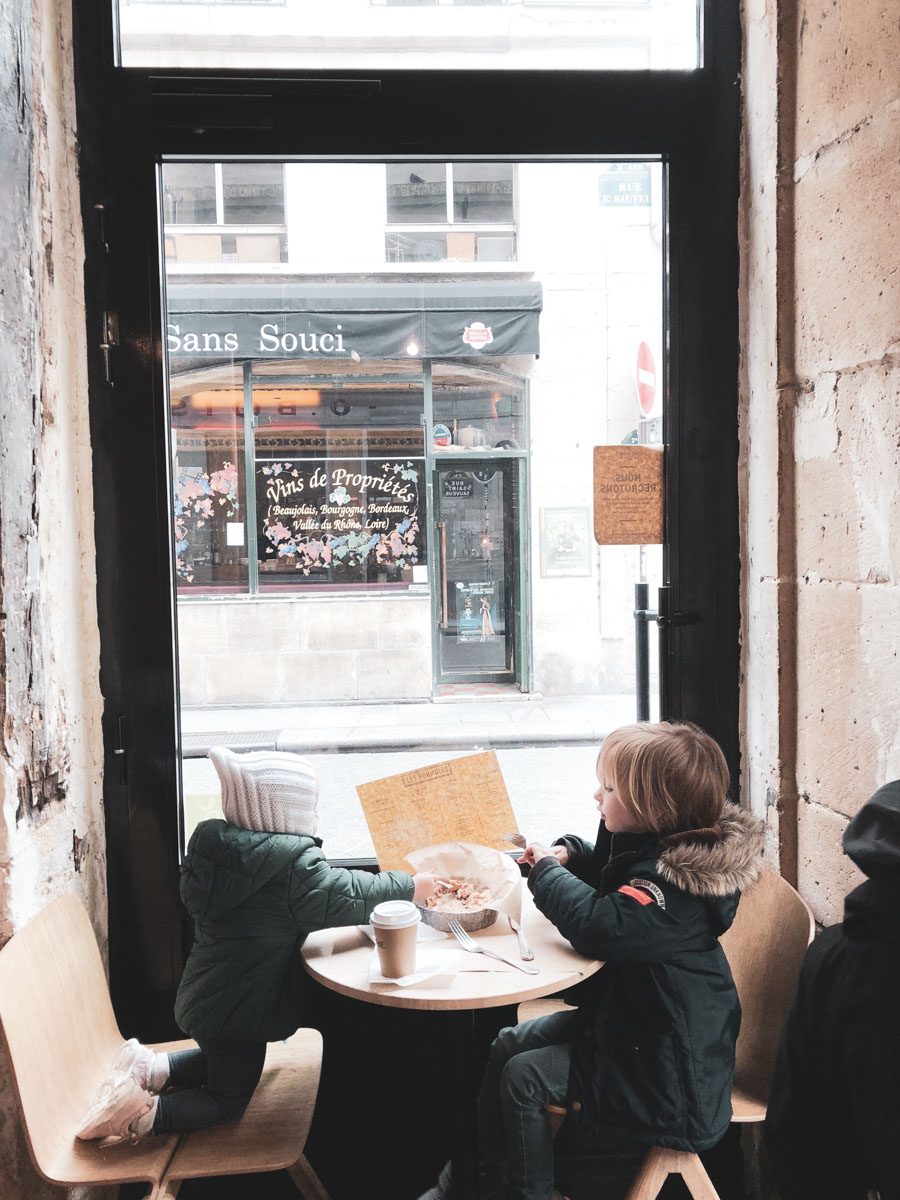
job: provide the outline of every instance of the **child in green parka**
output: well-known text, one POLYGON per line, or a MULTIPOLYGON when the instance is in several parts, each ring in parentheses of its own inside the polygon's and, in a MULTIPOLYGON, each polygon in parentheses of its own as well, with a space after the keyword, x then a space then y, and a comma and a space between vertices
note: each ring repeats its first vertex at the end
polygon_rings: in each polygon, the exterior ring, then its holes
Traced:
MULTIPOLYGON (((563 837, 551 848, 532 842, 519 860, 531 868, 527 881, 537 906, 582 955, 603 961, 603 969, 575 989, 577 1006, 502 1030, 493 1043, 478 1098, 480 1195, 502 1194, 505 1200, 550 1200, 554 1198, 553 1145, 546 1105, 562 1106, 582 1131, 615 1149, 656 1145, 691 1151, 707 1150, 723 1136, 730 1122, 735 1048, 741 1008, 719 937, 732 923, 742 891, 759 877, 764 824, 725 800, 730 778, 723 753, 714 740, 694 724, 650 723, 622 727, 605 738, 598 757, 596 802, 602 818, 596 846, 574 835, 563 837)), ((445 1200, 453 1186, 446 1167, 439 1181, 421 1200, 445 1200)))
POLYGON ((309 933, 317 929, 366 923, 373 908, 383 901, 401 899, 423 904, 439 885, 437 876, 391 871, 378 874, 329 866, 317 837, 319 782, 311 762, 297 755, 278 752, 234 753, 224 747, 208 752, 221 782, 224 820, 201 821, 191 837, 182 870, 181 896, 195 924, 195 940, 176 995, 175 1016, 180 1027, 197 1042, 198 1048, 167 1054, 157 1053, 131 1038, 122 1046, 77 1135, 84 1140, 109 1137, 138 1141, 142 1136, 203 1128, 236 1118, 245 1110, 262 1074, 267 1042, 288 1038, 303 1022, 307 980, 298 950, 309 933))

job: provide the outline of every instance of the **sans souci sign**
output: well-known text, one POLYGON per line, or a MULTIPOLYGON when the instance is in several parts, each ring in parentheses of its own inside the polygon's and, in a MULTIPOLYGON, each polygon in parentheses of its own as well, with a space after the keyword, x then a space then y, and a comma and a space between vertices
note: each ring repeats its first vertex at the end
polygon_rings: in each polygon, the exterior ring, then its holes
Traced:
POLYGON ((281 356, 305 355, 316 356, 345 353, 342 325, 338 324, 332 330, 312 332, 286 330, 279 321, 264 321, 251 332, 245 329, 183 329, 183 322, 172 322, 167 325, 167 347, 170 355, 220 355, 224 354, 249 355, 277 354, 281 356))
POLYGON ((238 312, 181 313, 170 309, 167 324, 167 346, 169 357, 209 358, 332 358, 336 359, 389 358, 538 354, 537 311, 513 310, 476 313, 465 311, 421 311, 349 313, 238 312))

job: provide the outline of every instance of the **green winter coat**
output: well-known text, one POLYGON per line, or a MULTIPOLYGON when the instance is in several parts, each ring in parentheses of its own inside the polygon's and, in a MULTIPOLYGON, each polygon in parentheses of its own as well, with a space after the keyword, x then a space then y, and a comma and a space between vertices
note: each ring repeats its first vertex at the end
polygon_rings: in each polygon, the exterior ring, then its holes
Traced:
POLYGON ((728 964, 717 938, 733 923, 741 890, 757 880, 763 839, 763 824, 731 804, 726 806, 720 842, 710 845, 685 833, 673 844, 662 844, 655 834, 610 834, 602 824, 597 847, 573 838, 562 839, 571 854, 566 868, 552 858, 539 859, 528 879, 537 906, 582 955, 605 961, 601 971, 574 990, 572 1002, 578 1004, 579 1030, 574 1043, 567 1106, 577 1124, 609 1145, 654 1144, 693 1152, 709 1148, 723 1136, 730 1122, 735 1044, 740 1025, 740 1006, 728 964))
POLYGON ((191 838, 182 871, 180 896, 194 921, 195 940, 176 995, 175 1019, 187 1035, 198 1039, 232 1041, 275 1041, 288 1037, 304 1022, 309 982, 298 951, 309 932, 323 928, 366 923, 373 906, 385 900, 413 898, 414 885, 411 876, 400 870, 375 874, 333 867, 326 862, 319 839, 308 836, 247 831, 217 819, 199 823, 191 838))

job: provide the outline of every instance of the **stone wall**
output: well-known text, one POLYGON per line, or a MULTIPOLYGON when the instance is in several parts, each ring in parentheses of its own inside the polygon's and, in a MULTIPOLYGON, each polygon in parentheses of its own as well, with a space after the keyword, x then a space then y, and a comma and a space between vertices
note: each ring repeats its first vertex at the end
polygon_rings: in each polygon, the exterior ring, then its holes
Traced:
MULTIPOLYGON (((0 943, 57 895, 74 892, 84 898, 103 946, 106 934, 105 855, 101 797, 102 747, 90 452, 88 426, 80 203, 76 170, 69 6, 56 0, 12 0, 0 10, 0 239, 5 251, 0 263, 0 840, 0 943)), ((28 1160, 4 1054, 0 1053, 0 1195, 7 1200, 48 1200, 61 1194, 38 1179, 28 1160)))
POLYGON ((360 597, 212 600, 186 601, 178 605, 179 669, 181 703, 187 707, 343 701, 372 701, 431 697, 432 690, 430 598, 426 595, 390 598, 360 597))
POLYGON ((847 821, 879 785, 900 775, 900 663, 897 632, 900 607, 900 277, 896 248, 900 234, 900 96, 897 69, 900 41, 898 22, 877 0, 832 0, 818 7, 745 0, 742 280, 742 438, 744 787, 756 812, 767 810, 783 867, 825 925, 841 919, 843 895, 862 878, 841 853, 840 840, 847 821))

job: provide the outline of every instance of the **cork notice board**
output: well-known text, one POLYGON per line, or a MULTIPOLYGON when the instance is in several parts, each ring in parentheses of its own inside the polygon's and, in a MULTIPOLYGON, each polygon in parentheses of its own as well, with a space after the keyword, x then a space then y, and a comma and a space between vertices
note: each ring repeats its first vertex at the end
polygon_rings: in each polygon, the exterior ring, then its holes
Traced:
POLYGON ((356 786, 373 841, 380 870, 409 869, 405 854, 417 849, 453 841, 462 841, 508 850, 510 845, 500 840, 503 833, 517 831, 517 826, 495 752, 491 751, 448 761, 356 786))
POLYGON ((597 543, 603 545, 646 545, 663 543, 663 453, 661 448, 638 445, 613 445, 594 448, 594 536, 597 543))

